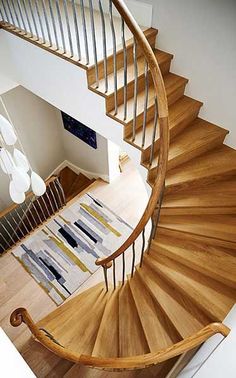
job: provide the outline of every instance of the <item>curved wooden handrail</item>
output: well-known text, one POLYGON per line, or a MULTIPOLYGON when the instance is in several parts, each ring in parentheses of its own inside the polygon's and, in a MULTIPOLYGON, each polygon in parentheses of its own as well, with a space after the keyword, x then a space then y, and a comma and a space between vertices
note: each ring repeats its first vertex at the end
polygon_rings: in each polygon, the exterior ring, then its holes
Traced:
POLYGON ((199 346, 212 336, 218 333, 225 337, 230 333, 230 329, 222 323, 211 323, 193 335, 165 349, 159 350, 159 351, 138 356, 121 358, 103 358, 77 354, 62 346, 57 342, 53 341, 44 331, 39 329, 33 321, 26 309, 22 308, 17 308, 11 315, 10 321, 12 326, 16 327, 24 323, 26 324, 35 338, 47 348, 61 358, 66 359, 75 363, 81 364, 92 367, 97 368, 120 370, 129 369, 140 369, 160 363, 189 351, 199 346))
POLYGON ((153 214, 156 206, 160 198, 162 190, 164 186, 168 160, 169 142, 169 130, 168 109, 168 105, 165 87, 162 75, 156 58, 152 49, 143 32, 130 12, 128 8, 124 3, 123 0, 111 0, 128 27, 133 34, 148 63, 153 80, 158 105, 159 121, 159 130, 160 146, 158 166, 158 172, 149 201, 143 215, 134 230, 125 242, 111 255, 103 259, 99 259, 96 261, 96 265, 107 267, 109 263, 126 251, 135 241, 149 221, 153 214))

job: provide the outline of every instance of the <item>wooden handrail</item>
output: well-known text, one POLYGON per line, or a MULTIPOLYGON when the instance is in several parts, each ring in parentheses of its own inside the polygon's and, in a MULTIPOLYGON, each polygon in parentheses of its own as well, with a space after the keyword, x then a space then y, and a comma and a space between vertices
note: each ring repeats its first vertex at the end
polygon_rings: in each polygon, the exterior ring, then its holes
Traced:
MULTIPOLYGON (((0 219, 8 214, 14 210, 18 208, 19 205, 15 203, 12 203, 9 207, 5 209, 0 212, 0 219)), ((47 186, 52 182, 54 182, 57 177, 58 176, 53 176, 51 177, 45 181, 46 186, 47 186)), ((30 197, 34 196, 34 193, 31 191, 26 194, 26 199, 28 199, 30 197)))
POLYGON ((109 263, 122 254, 131 246, 142 232, 145 227, 152 216, 159 200, 164 186, 168 160, 169 142, 169 130, 168 107, 167 97, 164 83, 161 71, 158 64, 157 60, 151 47, 143 32, 130 12, 128 8, 124 3, 123 0, 112 0, 114 5, 130 30, 133 34, 149 65, 151 74, 153 79, 154 87, 157 99, 159 118, 159 130, 160 146, 157 176, 152 191, 150 198, 143 215, 134 230, 125 242, 111 255, 103 259, 98 259, 95 265, 107 267, 109 263))
POLYGON ((78 354, 58 344, 60 340, 54 341, 42 330, 39 329, 33 321, 26 309, 22 308, 17 308, 12 314, 10 320, 12 326, 16 327, 24 323, 26 324, 35 338, 47 348, 61 358, 66 359, 75 363, 81 364, 96 368, 120 370, 131 369, 140 369, 160 363, 189 351, 199 346, 215 334, 220 334, 225 337, 230 333, 230 329, 222 323, 211 323, 193 335, 165 349, 155 352, 137 356, 120 358, 106 358, 83 355, 78 354))

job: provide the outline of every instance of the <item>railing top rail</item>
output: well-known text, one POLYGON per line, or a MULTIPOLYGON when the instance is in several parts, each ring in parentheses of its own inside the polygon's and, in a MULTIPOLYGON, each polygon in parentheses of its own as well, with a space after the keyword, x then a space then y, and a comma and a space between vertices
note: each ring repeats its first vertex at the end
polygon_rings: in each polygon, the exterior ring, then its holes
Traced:
POLYGON ((211 323, 193 335, 165 349, 159 351, 138 356, 121 358, 110 358, 94 357, 83 355, 81 355, 69 350, 47 336, 44 331, 39 329, 32 319, 27 310, 23 308, 19 308, 12 313, 11 318, 11 324, 16 327, 24 323, 28 326, 33 335, 47 348, 60 357, 71 361, 75 363, 79 363, 87 366, 108 369, 116 369, 120 370, 127 369, 140 369, 160 363, 189 351, 199 346, 215 334, 220 334, 225 337, 230 333, 230 329, 222 323, 211 323))

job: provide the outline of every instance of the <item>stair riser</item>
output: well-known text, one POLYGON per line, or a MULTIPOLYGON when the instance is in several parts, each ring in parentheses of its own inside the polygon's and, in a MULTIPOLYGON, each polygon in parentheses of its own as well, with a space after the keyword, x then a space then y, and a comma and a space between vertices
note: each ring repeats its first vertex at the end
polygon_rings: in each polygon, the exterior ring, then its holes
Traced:
POLYGON ((206 307, 202 305, 201 301, 197 300, 200 298, 196 298, 191 295, 179 285, 176 285, 171 278, 167 277, 162 271, 162 270, 152 264, 150 258, 146 261, 150 267, 151 268, 152 268, 155 273, 156 274, 169 284, 170 286, 175 288, 179 293, 181 293, 184 298, 188 298, 194 305, 195 306, 200 309, 203 314, 208 318, 210 322, 216 321, 223 321, 224 317, 223 315, 221 319, 221 317, 217 319, 215 315, 214 308, 212 312, 210 308, 206 308, 206 307))
MULTIPOLYGON (((190 109, 186 109, 186 111, 183 116, 180 120, 180 122, 176 122, 172 128, 170 130, 170 139, 171 141, 196 119, 199 113, 200 109, 202 105, 200 103, 196 103, 196 105, 191 107, 190 109)), ((149 147, 145 149, 144 149, 142 153, 142 162, 145 167, 145 162, 149 160, 150 156, 150 152, 151 148, 149 147)), ((160 141, 158 138, 155 143, 154 150, 155 155, 159 150, 160 145, 160 141)))
MULTIPOLYGON (((224 273, 223 271, 221 275, 220 274, 220 273, 212 270, 210 265, 208 264, 203 265, 205 266, 200 266, 192 261, 193 260, 189 261, 187 259, 182 256, 178 254, 178 255, 174 253, 166 248, 164 248, 154 242, 152 245, 153 251, 152 255, 155 259, 155 253, 153 252, 156 252, 157 256, 162 256, 167 257, 182 264, 183 265, 196 271, 219 282, 224 285, 228 285, 231 288, 236 289, 236 277, 234 281, 228 279, 224 273)), ((191 251, 188 252, 191 254, 191 251)), ((158 237, 157 240, 158 242, 158 237)))
MULTIPOLYGON (((93 87, 96 81, 95 67, 90 67, 87 71, 88 86, 93 90, 93 87)), ((117 52, 116 56, 117 70, 123 68, 124 56, 123 50, 122 46, 117 46, 117 52)), ((109 52, 110 54, 107 59, 107 69, 108 75, 114 72, 114 64, 113 55, 109 52)), ((133 62, 133 43, 127 43, 127 59, 129 65, 133 62)), ((155 46, 156 41, 157 31, 153 31, 152 33, 147 36, 148 41, 152 48, 156 47, 155 46)), ((99 79, 103 79, 105 77, 104 70, 104 61, 100 61, 99 63, 98 61, 98 75, 99 79)), ((143 54, 139 46, 137 46, 137 57, 139 57, 143 55, 143 54)))
MULTIPOLYGON (((184 153, 168 161, 168 170, 172 169, 184 163, 189 161, 194 158, 199 156, 206 152, 207 152, 213 149, 222 144, 225 138, 225 134, 221 136, 211 140, 205 140, 206 144, 196 149, 191 151, 187 151, 187 153, 184 153)), ((156 167, 152 169, 151 169, 148 174, 148 180, 152 180, 156 175, 156 167)))
POLYGON ((231 215, 236 214, 236 207, 194 207, 187 207, 183 208, 179 207, 162 207, 162 209, 161 213, 163 216, 176 215, 204 215, 202 214, 211 215, 209 214, 214 215, 220 214, 225 215, 231 215))
POLYGON ((191 233, 178 231, 160 226, 159 226, 157 231, 157 235, 174 238, 188 240, 192 242, 196 242, 208 245, 217 246, 231 249, 236 250, 236 243, 224 240, 213 238, 191 233))

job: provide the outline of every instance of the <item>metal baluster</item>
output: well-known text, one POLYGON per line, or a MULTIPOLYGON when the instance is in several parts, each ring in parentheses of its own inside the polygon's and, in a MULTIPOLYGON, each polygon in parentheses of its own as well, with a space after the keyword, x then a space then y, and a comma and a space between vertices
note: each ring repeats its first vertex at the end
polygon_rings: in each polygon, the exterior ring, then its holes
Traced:
POLYGON ((64 7, 64 9, 66 21, 68 37, 70 48, 70 55, 71 53, 70 57, 73 57, 74 55, 73 47, 72 38, 70 27, 70 23, 69 18, 67 4, 67 0, 65 0, 63 1, 64 7))
POLYGON ((27 30, 25 22, 22 11, 21 5, 19 0, 17 0, 17 3, 19 11, 20 18, 22 22, 23 28, 23 29, 25 32, 25 34, 27 34, 27 30))
POLYGON ((113 65, 114 83, 114 100, 115 104, 114 115, 117 115, 118 110, 117 91, 117 58, 116 39, 115 29, 114 25, 112 8, 113 6, 112 0, 109 0, 109 9, 110 23, 112 35, 113 47, 113 65))
POLYGON ((66 47, 64 33, 62 21, 60 7, 59 0, 56 0, 56 7, 59 24, 60 32, 61 33, 62 45, 63 52, 65 55, 66 51, 66 47))
POLYGON ((134 274, 135 264, 135 242, 134 240, 132 247, 132 255, 133 253, 132 261, 131 276, 132 278, 134 274))
POLYGON ((23 6, 27 21, 29 29, 29 30, 32 38, 33 36, 33 32, 29 16, 25 0, 21 0, 23 1, 23 6))
POLYGON ((84 0, 80 0, 81 14, 82 18, 83 32, 84 39, 85 51, 86 64, 87 66, 90 62, 89 52, 88 45, 87 27, 86 22, 85 11, 84 4, 84 0))
POLYGON ((52 184, 57 194, 57 198, 59 199, 59 208, 62 208, 63 207, 63 203, 61 199, 61 195, 60 197, 59 191, 57 187, 56 180, 57 182, 57 178, 52 184))
POLYGON ((55 210, 56 208, 55 212, 59 209, 58 204, 55 197, 54 193, 51 187, 51 182, 49 185, 50 192, 52 196, 54 204, 55 204, 55 210))
POLYGON ((154 125, 152 139, 151 149, 150 154, 150 159, 149 164, 151 167, 153 160, 154 155, 155 141, 157 128, 158 118, 158 105, 157 98, 155 95, 155 108, 154 125))
POLYGON ((57 178, 56 182, 60 191, 62 195, 63 201, 63 205, 67 204, 66 203, 66 200, 64 191, 59 179, 57 178))
POLYGON ((141 254, 140 263, 140 267, 142 267, 144 254, 145 246, 145 227, 142 232, 142 247, 141 254))
POLYGON ((45 194, 49 202, 50 206, 52 210, 52 214, 55 214, 56 211, 52 204, 52 202, 46 190, 45 194))
POLYGON ((125 265, 125 251, 122 255, 122 285, 124 285, 125 279, 125 270, 126 272, 125 265))
MULTIPOLYGON (((11 248, 11 246, 7 239, 5 237, 1 232, 0 235, 2 239, 3 239, 5 243, 8 247, 9 248, 11 248)), ((2 248, 5 250, 6 250, 6 248, 2 248)))
POLYGON ((1 224, 2 227, 7 234, 9 238, 10 238, 13 243, 14 244, 15 244, 15 240, 13 239, 11 235, 7 229, 4 224, 1 224))
POLYGON ((7 6, 12 20, 12 25, 14 25, 14 19, 12 11, 10 5, 9 0, 5 1, 7 2, 7 6))
POLYGON ((151 223, 152 223, 150 235, 148 244, 147 253, 148 255, 150 252, 150 248, 153 237, 153 231, 155 226, 153 216, 151 219, 151 223))
POLYGON ((132 140, 134 143, 136 136, 137 116, 137 105, 138 87, 138 74, 137 55, 137 43, 135 39, 134 40, 133 52, 134 70, 134 94, 133 121, 132 136, 132 140))
POLYGON ((90 21, 91 23, 92 38, 93 52, 95 67, 95 74, 96 88, 100 87, 99 86, 99 81, 98 64, 97 52, 96 37, 94 20, 93 5, 93 1, 91 0, 89 0, 90 21))
POLYGON ((99 7, 101 19, 102 27, 103 48, 103 52, 104 68, 105 86, 105 93, 109 92, 108 91, 108 77, 107 60, 107 51, 106 34, 106 27, 104 14, 101 0, 99 0, 99 7))
POLYGON ((115 258, 113 261, 113 287, 115 291, 116 288, 116 271, 115 258))
POLYGON ((52 41, 50 29, 48 19, 47 13, 46 9, 45 0, 42 0, 42 6, 45 22, 48 36, 49 42, 49 47, 52 47, 52 41))
POLYGON ((11 212, 11 217, 17 227, 16 229, 19 230, 22 235, 23 238, 25 235, 22 231, 15 219, 12 214, 11 212))
POLYGON ((44 195, 41 196, 43 204, 47 211, 49 219, 51 217, 51 213, 50 213, 44 198, 44 195))
POLYGON ((29 210, 28 210, 35 224, 34 228, 35 227, 39 226, 38 225, 38 222, 37 222, 33 213, 31 209, 32 206, 33 208, 33 202, 35 199, 36 198, 32 199, 31 200, 29 206, 29 210))
POLYGON ((108 284, 107 271, 107 267, 105 266, 103 266, 104 279, 105 281, 106 290, 108 293, 108 284))
POLYGON ((145 94, 144 111, 143 122, 142 139, 142 147, 144 147, 145 143, 146 133, 147 115, 148 102, 149 94, 149 82, 148 67, 148 63, 145 59, 145 94))
POLYGON ((16 26, 21 29, 21 25, 19 20, 18 13, 16 11, 15 4, 15 0, 11 0, 11 1, 13 12, 15 16, 17 25, 16 26))
POLYGON ((28 214, 28 206, 27 209, 24 210, 23 206, 24 205, 20 204, 20 207, 23 213, 23 216, 25 216, 31 228, 32 231, 34 227, 33 226, 29 218, 27 212, 28 214))
POLYGON ((21 223, 26 231, 26 234, 30 233, 29 232, 29 231, 24 221, 23 217, 20 216, 18 212, 18 209, 13 210, 15 211, 15 213, 17 216, 19 220, 18 228, 19 227, 20 229, 21 225, 21 223))
POLYGON ((57 50, 59 50, 58 36, 57 33, 56 25, 54 15, 52 3, 52 0, 48 0, 49 5, 49 9, 52 22, 53 29, 55 40, 55 42, 57 50))
MULTIPOLYGON (((9 23, 10 23, 10 18, 6 8, 4 0, 1 0, 3 10, 5 14, 5 21, 9 23)), ((3 12, 2 13, 3 15, 3 12)))
POLYGON ((122 20, 121 24, 122 32, 121 30, 122 38, 123 51, 124 69, 124 122, 127 118, 127 81, 128 83, 127 74, 127 69, 128 65, 127 56, 127 50, 125 36, 125 23, 123 19, 122 20))
POLYGON ((3 12, 0 6, 0 13, 1 21, 4 21, 4 17, 3 12))
POLYGON ((160 196, 158 203, 156 218, 154 225, 154 228, 152 237, 154 238, 156 234, 158 225, 159 223, 161 211, 162 204, 164 196, 165 186, 165 182, 164 184, 161 191, 160 196))
POLYGON ((32 2, 31 0, 27 0, 29 1, 29 5, 30 11, 32 18, 34 26, 36 37, 37 39, 35 40, 39 40, 39 34, 37 25, 34 13, 32 2))
POLYGON ((78 59, 80 62, 81 58, 81 49, 80 42, 79 27, 77 17, 77 11, 76 7, 75 0, 72 0, 72 8, 73 14, 74 24, 76 39, 77 49, 78 55, 78 59))
POLYGON ((47 220, 47 216, 45 215, 44 211, 40 202, 40 197, 37 197, 36 202, 38 205, 41 212, 43 216, 45 222, 47 220))
POLYGON ((10 227, 15 235, 16 235, 17 241, 19 241, 21 239, 17 233, 16 232, 12 225, 9 221, 5 215, 4 218, 7 223, 10 227))
POLYGON ((39 1, 37 0, 35 0, 36 10, 38 18, 41 31, 42 37, 42 41, 44 45, 46 42, 44 30, 42 21, 40 13, 39 5, 39 1))
MULTIPOLYGON (((32 206, 34 209, 37 216, 39 220, 39 224, 43 223, 43 221, 39 213, 37 208, 36 207, 34 203, 37 199, 36 200, 35 199, 33 203, 32 201, 32 206)), ((37 225, 38 227, 38 222, 37 225)))

